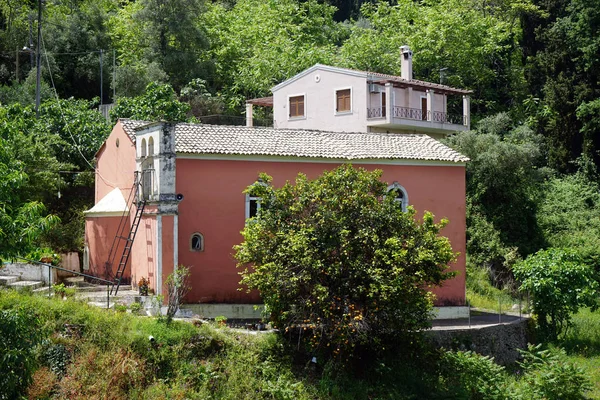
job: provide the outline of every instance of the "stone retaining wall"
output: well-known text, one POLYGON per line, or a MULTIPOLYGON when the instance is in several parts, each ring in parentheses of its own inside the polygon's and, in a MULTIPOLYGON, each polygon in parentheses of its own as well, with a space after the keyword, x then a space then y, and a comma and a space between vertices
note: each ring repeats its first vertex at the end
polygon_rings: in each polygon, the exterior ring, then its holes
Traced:
POLYGON ((526 349, 529 337, 528 332, 529 319, 523 319, 514 322, 480 327, 434 330, 428 331, 427 335, 436 346, 454 350, 461 350, 465 351, 470 350, 483 355, 494 357, 497 363, 503 365, 511 364, 518 360, 520 355, 517 349, 526 349))

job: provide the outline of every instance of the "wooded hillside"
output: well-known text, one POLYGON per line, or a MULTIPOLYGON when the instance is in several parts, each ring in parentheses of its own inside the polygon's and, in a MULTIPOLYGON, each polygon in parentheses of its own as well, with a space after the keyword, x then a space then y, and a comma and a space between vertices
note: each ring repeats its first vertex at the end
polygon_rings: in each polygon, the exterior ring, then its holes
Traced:
POLYGON ((44 243, 59 250, 81 250, 81 211, 90 205, 91 174, 94 154, 111 128, 95 110, 100 103, 117 103, 122 116, 157 118, 152 112, 155 101, 173 105, 177 120, 224 114, 242 123, 244 100, 269 95, 270 87, 317 63, 400 75, 399 46, 407 44, 413 49, 415 78, 472 90, 473 131, 452 137, 447 142, 473 159, 468 168, 468 248, 471 262, 490 267, 501 284, 515 260, 548 246, 576 246, 595 264, 600 252, 596 250, 598 203, 597 166, 600 162, 600 0, 503 0, 492 2, 476 0, 388 1, 276 0, 45 0, 42 5, 41 43, 37 43, 38 1, 0 0, 0 203, 0 253, 7 255, 32 251, 31 240, 44 231, 44 243), (40 47, 42 80, 40 117, 35 119, 35 51, 40 47), (62 222, 48 217, 48 212, 59 216, 62 222))

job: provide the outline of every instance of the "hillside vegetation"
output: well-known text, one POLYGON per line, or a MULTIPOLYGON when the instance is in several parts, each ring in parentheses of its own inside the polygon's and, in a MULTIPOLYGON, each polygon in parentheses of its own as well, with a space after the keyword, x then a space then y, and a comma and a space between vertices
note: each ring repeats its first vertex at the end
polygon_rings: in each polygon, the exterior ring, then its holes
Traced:
POLYGON ((490 359, 468 352, 449 352, 432 349, 424 341, 412 348, 400 343, 389 350, 389 354, 376 362, 360 361, 350 369, 334 362, 326 362, 298 349, 295 342, 274 333, 254 334, 206 323, 192 323, 136 316, 128 313, 102 310, 78 302, 52 299, 0 290, 0 363, 3 373, 0 377, 0 398, 15 399, 20 393, 31 399, 87 399, 91 398, 132 399, 364 399, 384 398, 405 399, 439 398, 470 399, 511 399, 520 398, 577 399, 589 385, 581 370, 567 362, 563 353, 532 348, 526 353, 518 375, 509 374, 490 359), (559 380, 561 385, 550 384, 559 380))

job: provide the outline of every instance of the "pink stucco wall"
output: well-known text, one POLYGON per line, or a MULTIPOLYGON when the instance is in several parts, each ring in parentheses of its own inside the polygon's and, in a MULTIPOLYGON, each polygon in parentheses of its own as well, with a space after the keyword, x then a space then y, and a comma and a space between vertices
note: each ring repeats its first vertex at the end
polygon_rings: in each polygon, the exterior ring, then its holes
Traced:
MULTIPOLYGON (((95 203, 97 203, 116 187, 120 188, 125 199, 127 200, 133 185, 135 166, 135 146, 119 122, 115 126, 104 144, 96 155, 97 161, 95 185, 95 203)), ((90 258, 90 274, 105 278, 105 265, 108 260, 113 241, 116 236, 121 216, 113 216, 91 217, 87 216, 86 220, 85 233, 85 241, 88 245, 90 258)), ((116 255, 111 273, 115 274, 123 249, 124 244, 122 240, 116 251, 116 255)), ((131 274, 130 259, 123 278, 128 280, 131 274)), ((128 218, 134 218, 131 212, 128 218)))
MULTIPOLYGON (((112 244, 118 229, 121 217, 116 215, 115 217, 86 217, 85 230, 85 241, 89 247, 89 262, 90 270, 84 272, 104 279, 112 277, 116 272, 121 255, 123 252, 124 243, 122 240, 116 251, 116 256, 108 277, 106 273, 106 265, 112 244)), ((131 274, 131 259, 128 263, 123 277, 127 280, 131 274)))
MULTIPOLYGON (((177 192, 184 194, 185 198, 179 205, 179 263, 192 267, 192 289, 187 298, 188 302, 259 302, 258 294, 247 294, 238 290, 239 275, 232 254, 232 246, 241 242, 240 232, 243 228, 245 215, 245 195, 241 192, 257 179, 259 172, 265 172, 272 176, 274 186, 282 186, 287 179, 293 181, 298 172, 303 172, 310 178, 316 178, 326 169, 336 168, 337 164, 280 162, 209 160, 177 158, 177 192), (203 233, 205 240, 205 250, 201 252, 190 252, 189 239, 194 232, 203 233)), ((410 204, 416 208, 419 216, 426 210, 433 212, 437 218, 446 217, 451 221, 442 233, 450 238, 454 251, 461 253, 458 259, 450 268, 459 272, 457 277, 445 283, 443 288, 435 290, 439 304, 463 305, 465 297, 465 171, 463 166, 357 165, 371 170, 378 168, 383 169, 383 180, 389 182, 398 181, 407 191, 410 204)))
POLYGON ((121 189, 125 198, 128 199, 129 193, 133 185, 134 173, 136 166, 136 150, 135 145, 129 137, 124 131, 120 121, 114 127, 111 133, 104 144, 96 155, 97 161, 95 187, 95 203, 99 201, 116 187, 121 189))
POLYGON ((132 283, 136 288, 139 281, 142 277, 150 279, 150 288, 156 292, 156 276, 155 276, 157 265, 157 246, 156 215, 150 214, 156 210, 152 207, 147 207, 146 211, 150 213, 143 216, 138 228, 137 234, 133 246, 131 255, 132 279, 132 283))

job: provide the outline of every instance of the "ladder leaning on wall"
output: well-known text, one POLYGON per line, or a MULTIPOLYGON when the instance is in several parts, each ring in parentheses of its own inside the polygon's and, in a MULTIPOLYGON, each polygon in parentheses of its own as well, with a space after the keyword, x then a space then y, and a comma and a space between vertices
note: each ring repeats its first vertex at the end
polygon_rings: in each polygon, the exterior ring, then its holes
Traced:
POLYGON ((126 204, 130 211, 135 203, 136 211, 131 225, 129 225, 129 214, 126 208, 123 212, 114 240, 109 253, 108 259, 105 264, 106 275, 112 275, 112 268, 120 247, 123 243, 123 248, 114 278, 109 276, 113 282, 110 295, 117 295, 128 261, 130 257, 133 245, 146 204, 145 196, 143 196, 141 173, 136 170, 134 177, 134 183, 126 204))

